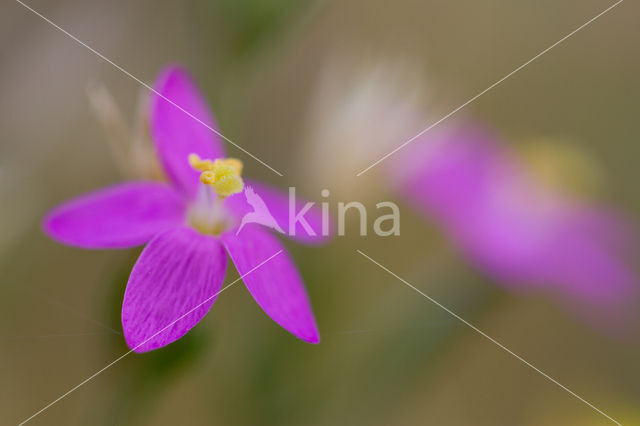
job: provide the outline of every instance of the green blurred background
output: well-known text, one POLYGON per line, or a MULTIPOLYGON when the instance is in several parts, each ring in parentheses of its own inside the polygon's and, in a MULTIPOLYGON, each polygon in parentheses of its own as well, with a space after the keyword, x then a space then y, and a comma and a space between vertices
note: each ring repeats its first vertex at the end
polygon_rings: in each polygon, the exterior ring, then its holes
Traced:
MULTIPOLYGON (((547 294, 509 293, 460 260, 437 229, 403 207, 401 237, 349 236, 312 248, 287 243, 307 284, 323 339, 317 347, 301 343, 274 324, 239 285, 221 295, 208 317, 182 340, 154 353, 127 357, 30 422, 35 425, 586 425, 611 424, 608 420, 355 253, 360 248, 622 423, 640 425, 640 346, 636 321, 614 337, 591 327, 547 294)), ((229 145, 227 152, 244 160, 246 173, 282 187, 295 186, 308 198, 320 200, 320 189, 329 188, 339 201, 359 200, 371 205, 394 197, 373 176, 354 177, 371 162, 347 146, 349 140, 331 145, 334 153, 316 158, 308 143, 330 113, 315 106, 325 84, 349 88, 379 65, 399 70, 400 93, 416 95, 417 127, 403 130, 413 134, 459 105, 609 6, 608 1, 387 1, 234 0, 81 2, 32 0, 28 4, 147 83, 166 62, 181 62, 191 70, 207 95, 224 134, 285 174, 282 179, 229 145), (313 171, 327 171, 327 184, 311 176, 313 171), (332 154, 342 169, 333 170, 332 154)), ((38 227, 42 214, 65 198, 121 180, 103 131, 89 105, 86 84, 101 81, 132 121, 142 87, 14 1, 0 5, 0 311, 0 424, 16 424, 128 350, 120 333, 119 311, 127 275, 139 251, 85 251, 61 246, 46 238, 38 227)), ((640 212, 638 182, 640 74, 638 4, 628 0, 470 105, 464 112, 491 125, 518 149, 526 141, 548 138, 568 143, 572 151, 589 158, 590 174, 597 174, 599 185, 583 185, 586 192, 621 209, 635 220, 640 212)), ((373 122, 358 137, 376 136, 389 123, 373 122)), ((231 267, 227 283, 238 276, 231 267)), ((565 180, 577 179, 565 169, 565 180)), ((342 99, 333 99, 338 112, 342 99)), ((404 139, 389 141, 391 148, 404 139)))

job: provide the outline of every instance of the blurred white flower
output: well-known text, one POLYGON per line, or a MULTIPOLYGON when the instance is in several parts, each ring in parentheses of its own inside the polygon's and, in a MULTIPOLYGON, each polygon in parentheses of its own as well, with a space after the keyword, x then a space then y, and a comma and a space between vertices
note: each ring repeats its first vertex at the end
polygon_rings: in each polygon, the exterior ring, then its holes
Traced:
POLYGON ((356 177, 358 171, 389 152, 419 131, 424 124, 426 105, 424 95, 426 91, 422 67, 405 60, 385 60, 374 61, 346 59, 356 57, 352 54, 342 56, 329 62, 321 72, 313 93, 301 140, 301 149, 298 155, 299 179, 315 189, 329 188, 335 196, 352 196, 357 193, 358 199, 364 199, 372 191, 379 191, 380 187, 373 178, 377 173, 356 177))

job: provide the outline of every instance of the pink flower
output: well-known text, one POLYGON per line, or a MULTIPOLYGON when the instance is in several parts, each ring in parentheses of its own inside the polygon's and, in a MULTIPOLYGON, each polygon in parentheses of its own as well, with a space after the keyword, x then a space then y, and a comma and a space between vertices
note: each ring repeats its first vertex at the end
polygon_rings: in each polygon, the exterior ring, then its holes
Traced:
POLYGON ((495 136, 476 126, 464 125, 444 128, 424 136, 394 158, 392 168, 402 171, 395 182, 398 190, 420 211, 440 225, 472 263, 508 287, 542 286, 581 300, 589 305, 612 306, 623 304, 632 295, 636 285, 636 278, 630 266, 629 256, 632 252, 629 227, 618 215, 601 206, 573 200, 548 189, 532 178, 521 163, 505 149, 495 136))
MULTIPOLYGON (((300 275, 282 244, 264 228, 255 224, 248 224, 236 235, 240 219, 248 209, 242 193, 237 193, 244 184, 239 160, 224 160, 224 150, 220 140, 214 133, 160 96, 152 95, 150 103, 150 126, 156 152, 170 182, 132 181, 112 186, 78 197, 55 208, 44 219, 43 228, 48 235, 61 243, 83 248, 118 249, 146 244, 129 277, 122 308, 122 324, 127 345, 138 353, 162 347, 182 337, 203 318, 212 306, 224 280, 228 253, 254 299, 274 321, 298 338, 309 343, 319 343, 319 335, 310 303, 300 275), (207 166, 212 170, 211 185, 204 185, 207 166), (202 160, 197 165, 192 154, 215 161, 202 160)), ((213 116, 201 94, 187 73, 179 67, 171 66, 161 72, 154 86, 155 90, 203 122, 215 127, 213 116)), ((288 196, 259 182, 247 182, 265 203, 280 228, 288 230, 288 196)), ((310 235, 300 228, 294 238, 307 243, 321 242, 323 238, 310 235)), ((321 222, 319 212, 309 212, 308 223, 320 236, 321 222)))

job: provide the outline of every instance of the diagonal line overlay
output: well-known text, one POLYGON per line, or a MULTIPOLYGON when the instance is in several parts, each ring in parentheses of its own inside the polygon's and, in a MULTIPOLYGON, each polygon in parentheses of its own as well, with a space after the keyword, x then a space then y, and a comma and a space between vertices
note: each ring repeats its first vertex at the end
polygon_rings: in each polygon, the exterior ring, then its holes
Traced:
POLYGON ((360 250, 355 250, 361 255, 424 297, 488 340, 532 369, 576 398, 612 422, 620 426, 623 426, 617 421, 570 389, 563 385, 555 379, 536 367, 525 359, 512 351, 501 343, 478 328, 439 302, 417 288, 372 258, 360 250))
POLYGON ((282 178, 283 174, 224 135, 211 126, 206 123, 165 96, 160 93, 151 86, 135 76, 75 36, 46 17, 31 7, 20 0, 14 0, 18 3, 46 22, 89 50, 96 55, 116 68, 124 74, 132 79, 151 92, 155 94, 191 118, 228 142, 241 151, 269 169, 282 178))

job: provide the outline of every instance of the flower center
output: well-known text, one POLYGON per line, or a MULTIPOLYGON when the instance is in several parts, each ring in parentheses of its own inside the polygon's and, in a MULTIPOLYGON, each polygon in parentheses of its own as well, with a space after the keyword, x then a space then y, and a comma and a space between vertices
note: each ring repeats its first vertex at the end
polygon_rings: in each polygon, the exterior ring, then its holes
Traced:
POLYGON ((225 198, 231 195, 242 192, 244 185, 241 175, 243 166, 241 161, 235 158, 215 159, 217 160, 201 159, 196 153, 191 153, 188 158, 190 165, 196 170, 201 171, 200 180, 203 184, 213 187, 217 195, 225 198))
POLYGON ((243 165, 240 160, 231 158, 211 160, 207 159, 202 159, 196 154, 190 154, 188 158, 190 165, 196 170, 201 172, 200 177, 201 185, 196 199, 189 211, 189 222, 196 229, 202 233, 217 235, 221 233, 231 225, 232 220, 226 212, 223 205, 224 200, 231 195, 242 192, 244 185, 241 175, 243 165))

